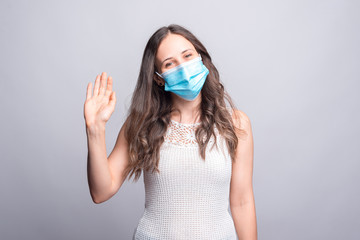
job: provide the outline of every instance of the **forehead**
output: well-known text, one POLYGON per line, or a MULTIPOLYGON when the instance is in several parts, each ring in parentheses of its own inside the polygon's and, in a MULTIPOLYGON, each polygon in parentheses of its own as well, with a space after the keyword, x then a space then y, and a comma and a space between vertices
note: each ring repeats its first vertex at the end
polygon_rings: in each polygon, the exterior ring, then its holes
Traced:
POLYGON ((195 48, 192 43, 182 36, 177 34, 168 34, 161 42, 158 48, 156 57, 157 61, 161 62, 165 59, 171 57, 175 57, 181 53, 183 51, 190 48, 195 50, 195 48))

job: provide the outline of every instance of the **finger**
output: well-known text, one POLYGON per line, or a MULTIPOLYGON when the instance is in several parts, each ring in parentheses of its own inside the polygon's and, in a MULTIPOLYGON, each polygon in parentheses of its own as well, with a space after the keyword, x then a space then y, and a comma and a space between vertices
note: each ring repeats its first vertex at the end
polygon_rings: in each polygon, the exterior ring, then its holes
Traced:
POLYGON ((109 97, 112 92, 112 89, 113 81, 111 76, 110 75, 107 82, 107 86, 105 94, 106 97, 109 97))
POLYGON ((107 76, 106 72, 103 72, 101 76, 100 90, 99 95, 104 96, 104 95, 106 88, 106 76, 107 76))
POLYGON ((89 100, 92 96, 92 82, 89 82, 87 88, 86 100, 89 100))
POLYGON ((99 91, 100 79, 100 75, 97 75, 95 82, 94 89, 93 97, 94 96, 98 96, 99 91))
POLYGON ((116 102, 116 99, 115 92, 112 92, 111 96, 110 94, 110 98, 109 105, 112 107, 114 107, 116 102))

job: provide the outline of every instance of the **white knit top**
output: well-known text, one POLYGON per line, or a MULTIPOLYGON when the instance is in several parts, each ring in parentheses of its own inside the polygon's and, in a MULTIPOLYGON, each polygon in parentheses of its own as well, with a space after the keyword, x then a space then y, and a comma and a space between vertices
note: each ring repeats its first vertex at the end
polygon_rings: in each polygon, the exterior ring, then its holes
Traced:
POLYGON ((201 159, 198 146, 195 137, 195 129, 201 123, 187 124, 181 123, 171 120, 165 136, 165 140, 160 149, 159 172, 143 171, 145 191, 145 209, 132 238, 138 240, 188 240, 192 239, 209 240, 237 240, 236 233, 233 220, 229 210, 229 197, 232 163, 224 140, 215 127, 215 132, 218 140, 217 147, 211 148, 214 142, 213 136, 207 147, 205 161, 201 159))

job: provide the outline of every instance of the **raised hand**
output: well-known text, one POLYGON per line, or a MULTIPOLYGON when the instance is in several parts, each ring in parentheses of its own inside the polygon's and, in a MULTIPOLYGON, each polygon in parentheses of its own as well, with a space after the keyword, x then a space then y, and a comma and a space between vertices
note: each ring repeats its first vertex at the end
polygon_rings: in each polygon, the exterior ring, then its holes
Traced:
POLYGON ((86 100, 84 106, 84 116, 87 128, 94 125, 104 125, 109 119, 115 108, 116 100, 115 92, 112 89, 113 81, 110 75, 106 83, 106 72, 102 72, 100 80, 100 75, 97 75, 94 86, 93 95, 92 94, 92 82, 89 82, 87 88, 86 100))

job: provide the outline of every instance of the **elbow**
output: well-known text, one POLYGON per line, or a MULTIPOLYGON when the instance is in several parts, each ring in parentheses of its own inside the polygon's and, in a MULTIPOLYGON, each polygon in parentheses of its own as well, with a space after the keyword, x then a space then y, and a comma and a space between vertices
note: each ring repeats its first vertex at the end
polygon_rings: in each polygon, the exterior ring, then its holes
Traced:
POLYGON ((107 191, 102 191, 100 192, 90 189, 90 193, 92 200, 95 204, 99 204, 104 202, 110 199, 116 192, 112 189, 111 189, 107 191))
POLYGON ((240 208, 245 206, 248 205, 249 202, 241 202, 239 203, 234 203, 230 204, 230 208, 233 209, 240 208))
POLYGON ((240 208, 255 204, 254 199, 254 198, 253 194, 249 194, 245 197, 246 196, 235 198, 230 198, 230 208, 240 208))
POLYGON ((98 204, 103 203, 101 202, 105 202, 97 199, 92 198, 93 202, 93 203, 98 204))
POLYGON ((98 204, 102 203, 104 201, 102 201, 98 198, 97 198, 92 195, 91 194, 91 198, 93 202, 93 203, 98 204))
POLYGON ((96 194, 91 193, 91 196, 93 203, 98 204, 102 203, 108 200, 109 198, 100 197, 95 195, 96 194))

